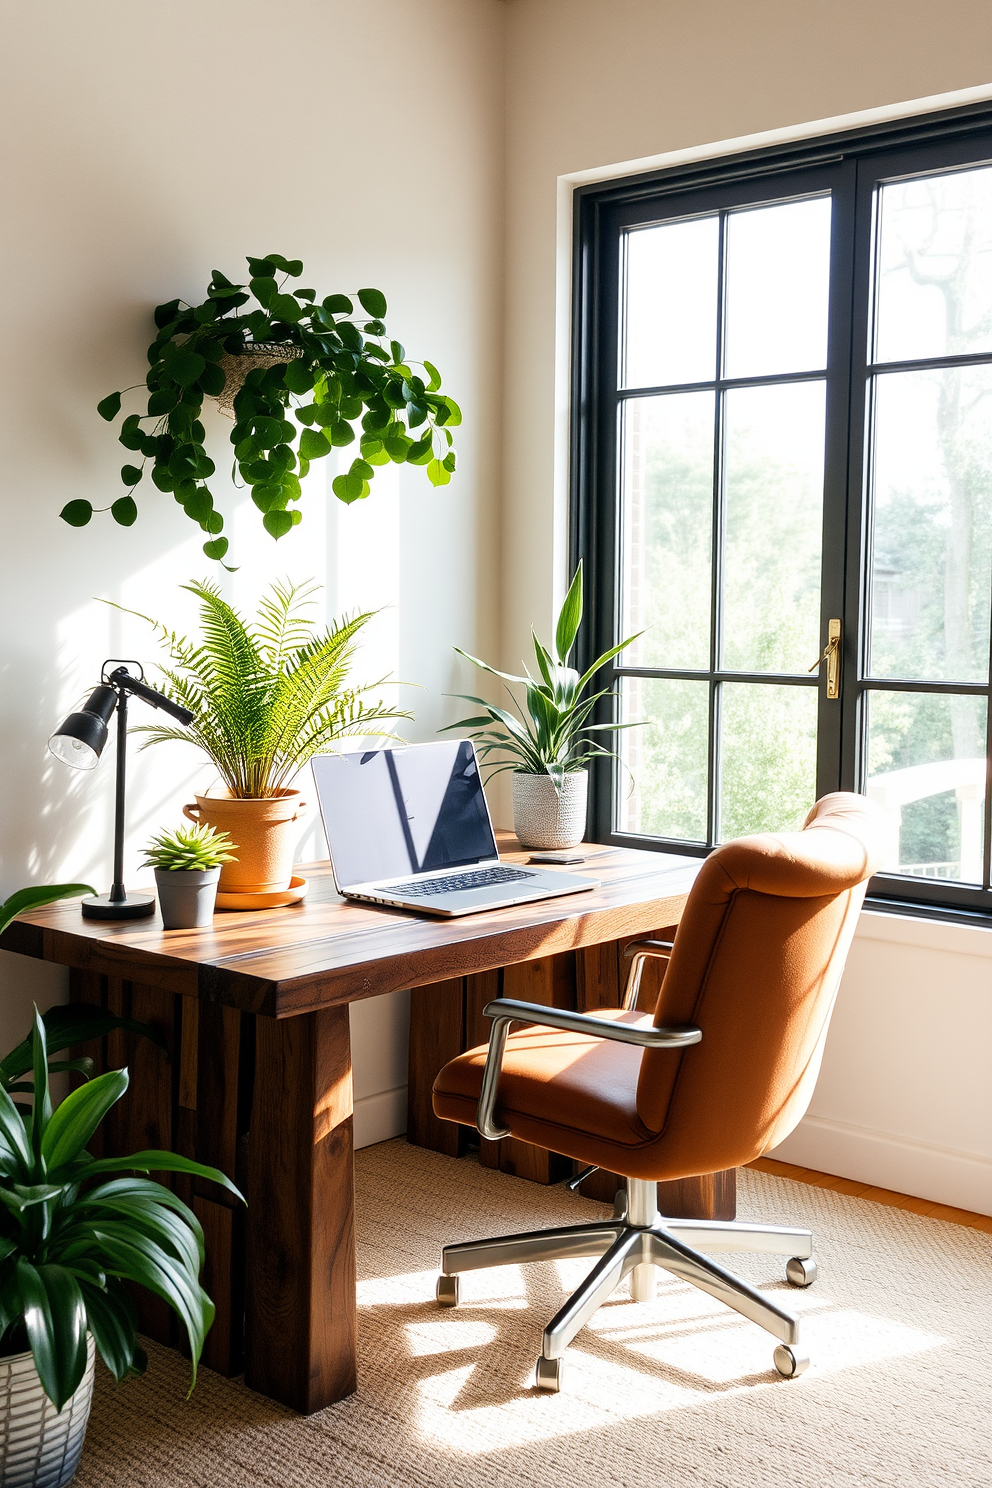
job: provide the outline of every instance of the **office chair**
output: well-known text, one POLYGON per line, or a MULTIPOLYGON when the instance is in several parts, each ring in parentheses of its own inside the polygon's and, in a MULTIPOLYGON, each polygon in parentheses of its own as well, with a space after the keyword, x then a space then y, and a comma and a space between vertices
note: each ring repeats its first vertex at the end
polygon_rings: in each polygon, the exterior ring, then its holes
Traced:
POLYGON ((805 1114, 815 1085, 832 1008, 864 895, 884 845, 881 811, 863 796, 835 792, 816 803, 800 832, 752 836, 727 843, 708 856, 695 880, 673 944, 646 941, 627 948, 631 965, 622 1007, 590 1015, 499 998, 483 1010, 493 1021, 488 1045, 469 1050, 443 1067, 434 1084, 433 1105, 438 1117, 475 1126, 485 1138, 516 1137, 588 1164, 618 1172, 628 1180, 610 1220, 445 1246, 436 1297, 441 1306, 458 1305, 460 1273, 485 1267, 576 1257, 599 1257, 585 1281, 547 1325, 535 1372, 539 1389, 560 1390, 564 1351, 580 1329, 629 1274, 634 1300, 653 1298, 657 1267, 700 1288, 780 1339, 772 1358, 784 1378, 799 1376, 808 1366, 796 1315, 708 1258, 711 1252, 761 1252, 787 1256, 786 1279, 797 1288, 810 1285, 817 1275, 810 1230, 757 1224, 662 1218, 657 1211, 657 1182, 716 1172, 749 1163, 781 1142, 805 1114), (667 961, 654 1015, 636 1012, 637 984, 648 957, 667 961))

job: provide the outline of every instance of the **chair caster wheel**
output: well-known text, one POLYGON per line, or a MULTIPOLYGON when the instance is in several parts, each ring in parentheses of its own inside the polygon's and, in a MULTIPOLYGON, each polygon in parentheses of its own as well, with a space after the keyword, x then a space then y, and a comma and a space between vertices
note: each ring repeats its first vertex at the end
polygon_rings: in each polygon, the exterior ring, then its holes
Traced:
POLYGON ((806 1371, 810 1362, 809 1355, 797 1345, 790 1346, 782 1344, 774 1349, 773 1360, 776 1370, 785 1378, 794 1378, 806 1371))
POLYGON ((809 1286, 816 1281, 818 1274, 818 1268, 815 1260, 793 1257, 786 1262, 786 1277, 789 1283, 795 1287, 804 1288, 809 1286))
POLYGON ((449 1275, 441 1274, 438 1279, 436 1286, 436 1300, 441 1307, 456 1307, 460 1300, 460 1277, 456 1275, 449 1275))
POLYGON ((560 1392, 563 1367, 563 1362, 561 1358, 549 1359, 542 1355, 536 1360, 535 1383, 538 1389, 551 1393, 560 1392))

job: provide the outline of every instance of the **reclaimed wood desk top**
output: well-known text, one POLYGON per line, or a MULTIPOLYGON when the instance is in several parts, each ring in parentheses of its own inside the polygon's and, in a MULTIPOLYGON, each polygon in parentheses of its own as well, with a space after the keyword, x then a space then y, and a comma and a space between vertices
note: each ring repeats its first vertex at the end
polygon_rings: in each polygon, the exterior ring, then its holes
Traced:
MULTIPOLYGON (((599 889, 447 920, 346 901, 337 893, 327 862, 302 867, 311 887, 300 905, 258 912, 218 912, 210 929, 164 931, 158 914, 143 921, 105 922, 83 919, 77 901, 65 900, 32 912, 14 922, 0 939, 1 948, 269 1016, 289 1017, 393 991, 462 976, 646 932, 678 920, 702 859, 590 844, 588 861, 572 870, 601 879, 599 889)), ((498 833, 501 856, 509 862, 525 864, 528 856, 509 833, 498 833)))

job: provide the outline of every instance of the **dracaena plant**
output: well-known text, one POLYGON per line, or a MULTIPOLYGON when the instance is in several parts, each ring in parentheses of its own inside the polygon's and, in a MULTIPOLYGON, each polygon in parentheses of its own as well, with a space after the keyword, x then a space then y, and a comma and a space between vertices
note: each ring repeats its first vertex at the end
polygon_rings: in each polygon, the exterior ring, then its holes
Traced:
MULTIPOLYGON (((347 504, 368 496, 376 467, 390 462, 423 465, 433 486, 447 485, 456 466, 451 429, 462 421, 457 403, 441 390, 441 376, 431 363, 409 360, 401 343, 389 338, 385 324, 386 298, 378 288, 360 289, 354 297, 335 293, 318 301, 315 289, 286 287, 303 273, 303 261, 273 254, 248 258, 249 282, 237 284, 215 269, 203 302, 195 307, 178 298, 155 308, 157 333, 147 352, 149 368, 144 382, 124 392, 147 391, 146 410, 125 416, 118 440, 142 460, 123 464, 120 477, 128 491, 109 506, 118 524, 130 527, 139 515, 134 493, 150 463, 152 484, 175 499, 208 536, 203 552, 220 561, 229 551, 223 518, 207 482, 216 470, 205 449, 206 431, 200 417, 204 398, 223 396, 235 419, 230 436, 237 474, 250 490, 267 532, 278 539, 300 521, 301 484, 312 462, 359 439, 358 457, 331 483, 335 495, 347 504)), ((60 515, 73 526, 87 525, 95 508, 79 498, 66 504, 60 515)), ((110 422, 120 414, 124 393, 114 391, 98 404, 100 414, 110 422)))
POLYGON ((313 755, 330 750, 338 740, 386 734, 385 725, 411 715, 366 698, 379 684, 348 686, 348 677, 360 631, 373 615, 369 611, 320 629, 306 613, 317 586, 276 582, 261 602, 255 622, 246 621, 209 582, 182 586, 200 600, 201 637, 194 642, 143 616, 153 626, 168 652, 169 664, 161 666, 169 695, 193 713, 193 722, 184 729, 142 724, 148 743, 175 741, 196 744, 212 760, 231 796, 243 799, 272 797, 288 786, 313 755))
POLYGON ((17 916, 29 910, 38 908, 64 898, 95 893, 90 885, 75 883, 34 886, 15 891, 0 906, 0 934, 2 934, 17 916))
POLYGON ((167 1151, 141 1151, 128 1157, 95 1159, 86 1149, 105 1115, 129 1086, 127 1069, 109 1071, 80 1086, 52 1109, 45 1025, 36 1010, 31 1039, 31 1077, 12 1088, 33 1097, 32 1107, 16 1106, 7 1090, 0 1090, 0 1352, 9 1355, 30 1350, 45 1392, 59 1411, 77 1390, 87 1366, 87 1333, 116 1380, 142 1372, 148 1361, 137 1343, 137 1319, 125 1283, 142 1285, 176 1312, 187 1333, 192 1361, 191 1389, 214 1307, 198 1280, 204 1257, 203 1232, 194 1214, 173 1192, 141 1175, 154 1171, 181 1172, 219 1183, 240 1199, 240 1193, 223 1173, 167 1151))
POLYGON ((615 698, 612 688, 588 691, 598 671, 638 637, 628 637, 598 657, 582 675, 568 663, 583 616, 582 566, 580 561, 557 620, 553 655, 532 632, 536 663, 534 676, 528 670, 524 676, 505 673, 455 647, 459 655, 504 682, 515 712, 473 695, 454 695, 485 710, 480 714, 446 727, 470 733, 484 762, 496 757, 489 779, 507 770, 550 777, 560 793, 566 773, 582 769, 597 756, 617 757, 599 741, 596 735, 638 725, 591 721, 601 700, 615 698), (512 687, 524 688, 524 703, 520 702, 512 687))
MULTIPOLYGON (((70 1003, 52 1007, 43 1015, 48 1055, 65 1051, 117 1030, 129 1031, 146 1037, 167 1052, 167 1044, 159 1031, 149 1024, 115 1016, 89 1004, 70 1003)), ((0 935, 18 915, 67 897, 96 892, 87 884, 67 884, 30 887, 16 891, 0 907, 0 935)), ((0 1062, 0 1089, 16 1094, 20 1080, 33 1066, 33 1035, 30 1035, 0 1062)), ((51 1074, 74 1072, 90 1077, 94 1062, 87 1056, 60 1060, 49 1058, 48 1069, 51 1074)))

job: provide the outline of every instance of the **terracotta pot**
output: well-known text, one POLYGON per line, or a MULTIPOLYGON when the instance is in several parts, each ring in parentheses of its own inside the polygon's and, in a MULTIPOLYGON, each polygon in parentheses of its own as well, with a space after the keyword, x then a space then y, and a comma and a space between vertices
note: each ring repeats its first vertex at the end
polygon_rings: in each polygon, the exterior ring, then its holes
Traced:
POLYGON ((272 797, 257 799, 232 798, 225 789, 215 793, 196 796, 196 803, 183 806, 184 814, 193 822, 202 822, 229 835, 235 846, 237 860, 223 864, 218 885, 219 893, 259 894, 281 892, 289 888, 292 875, 294 853, 308 809, 298 790, 284 790, 272 797))

